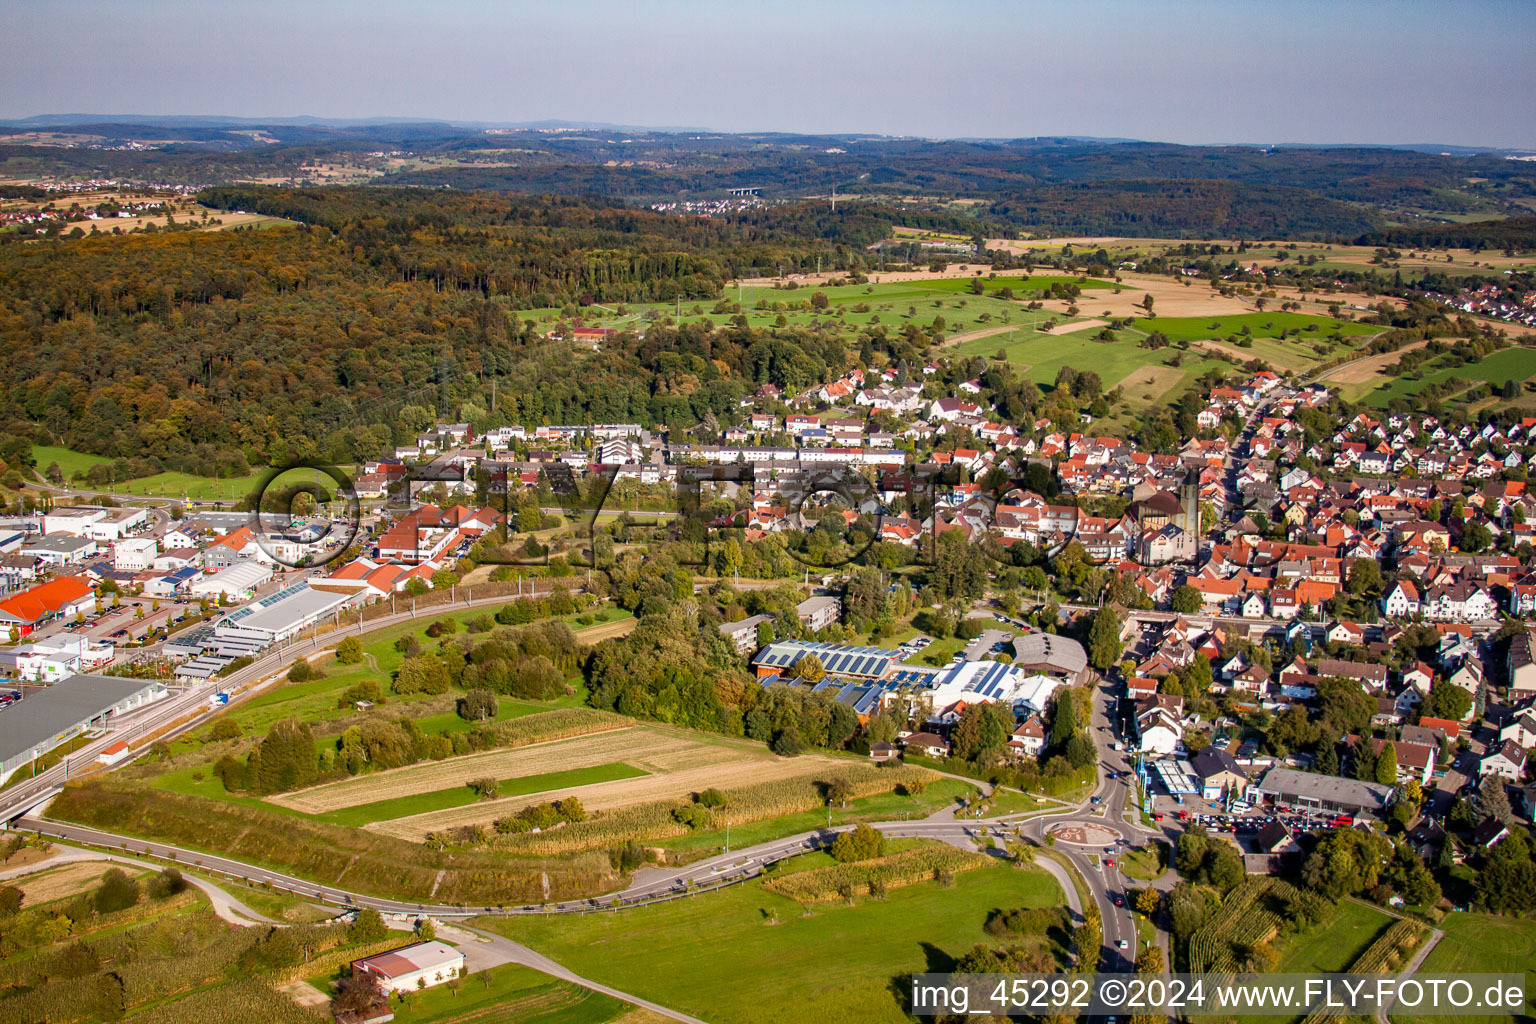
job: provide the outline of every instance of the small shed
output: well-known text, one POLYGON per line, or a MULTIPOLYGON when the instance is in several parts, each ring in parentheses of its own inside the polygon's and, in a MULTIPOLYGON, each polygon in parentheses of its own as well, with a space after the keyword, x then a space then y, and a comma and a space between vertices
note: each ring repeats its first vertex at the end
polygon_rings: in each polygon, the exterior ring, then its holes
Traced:
POLYGON ((105 748, 96 758, 99 763, 110 766, 118 764, 127 758, 131 752, 129 745, 126 741, 120 740, 105 748))

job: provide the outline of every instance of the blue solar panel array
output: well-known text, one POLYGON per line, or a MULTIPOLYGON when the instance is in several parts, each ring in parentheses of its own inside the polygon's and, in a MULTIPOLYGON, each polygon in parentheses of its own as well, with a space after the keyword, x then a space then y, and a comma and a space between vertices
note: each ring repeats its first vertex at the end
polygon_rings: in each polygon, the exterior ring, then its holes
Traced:
POLYGON ((808 654, 816 654, 829 675, 855 676, 867 679, 877 679, 885 675, 897 658, 897 652, 882 648, 852 646, 823 643, 781 642, 768 645, 754 659, 754 665, 783 669, 793 665, 808 654))

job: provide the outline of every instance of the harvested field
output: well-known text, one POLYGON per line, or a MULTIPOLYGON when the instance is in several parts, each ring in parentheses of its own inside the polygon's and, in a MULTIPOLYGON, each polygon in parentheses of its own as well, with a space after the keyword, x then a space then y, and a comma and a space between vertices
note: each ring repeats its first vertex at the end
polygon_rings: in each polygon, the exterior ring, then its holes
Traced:
MULTIPOLYGON (((831 758, 808 756, 793 758, 766 757, 720 761, 717 754, 714 763, 683 767, 640 778, 570 788, 491 801, 372 824, 368 828, 379 833, 412 841, 421 841, 428 833, 473 824, 485 824, 529 805, 562 799, 575 795, 589 814, 644 804, 681 799, 708 788, 730 789, 755 784, 825 775, 828 769, 846 763, 831 758)), ((676 764, 688 755, 680 751, 670 762, 676 764)))
POLYGON ((1184 372, 1181 368, 1157 365, 1149 365, 1136 370, 1126 376, 1116 386, 1123 390, 1128 400, 1134 403, 1145 402, 1155 402, 1182 380, 1184 372))
POLYGON ((1370 382, 1384 375, 1385 368, 1398 362, 1405 353, 1428 343, 1424 341, 1418 341, 1406 345, 1396 350, 1365 358, 1339 367, 1324 374, 1321 380, 1326 383, 1355 384, 1370 382))
POLYGON ((90 861, 70 864, 17 879, 11 883, 22 890, 24 906, 33 906, 67 898, 94 888, 105 873, 113 867, 122 867, 125 872, 135 877, 143 873, 132 868, 103 861, 90 861))
POLYGON ((612 622, 578 629, 575 634, 581 642, 587 644, 592 644, 609 639, 626 636, 635 628, 639 620, 633 617, 629 617, 612 622))
MULTIPOLYGON (((347 807, 460 786, 475 778, 512 779, 622 762, 652 773, 673 773, 690 769, 711 770, 740 760, 765 761, 778 760, 765 750, 754 751, 746 747, 694 740, 648 728, 635 727, 469 755, 359 777, 269 798, 269 802, 305 813, 318 814, 347 807)), ((520 797, 520 806, 537 801, 520 797)))

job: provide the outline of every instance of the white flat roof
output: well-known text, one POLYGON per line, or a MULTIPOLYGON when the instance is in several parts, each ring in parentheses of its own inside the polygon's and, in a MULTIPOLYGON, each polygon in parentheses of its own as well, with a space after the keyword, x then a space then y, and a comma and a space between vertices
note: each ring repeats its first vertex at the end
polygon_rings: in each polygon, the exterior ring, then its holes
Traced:
POLYGON ((332 593, 313 589, 305 582, 284 589, 273 595, 247 605, 231 613, 223 620, 223 624, 243 630, 261 631, 273 634, 285 633, 303 623, 337 608, 351 600, 356 595, 332 593))

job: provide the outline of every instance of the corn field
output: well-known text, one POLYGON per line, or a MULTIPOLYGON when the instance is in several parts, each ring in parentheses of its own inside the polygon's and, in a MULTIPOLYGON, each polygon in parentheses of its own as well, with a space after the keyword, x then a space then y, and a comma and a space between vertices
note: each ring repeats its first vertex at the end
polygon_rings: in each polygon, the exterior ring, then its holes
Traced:
POLYGON ((1398 969, 1422 940, 1425 928, 1419 921, 1404 919, 1395 922, 1382 933, 1351 967, 1349 973, 1376 973, 1398 969))
MULTIPOLYGON (((356 829, 300 819, 265 810, 125 784, 104 778, 69 785, 54 801, 51 815, 105 830, 147 836, 192 849, 217 853, 319 882, 402 899, 415 899, 436 888, 436 900, 451 903, 490 905, 544 901, 546 877, 549 899, 587 897, 616 881, 606 856, 555 860, 523 859, 513 861, 490 854, 457 850, 439 854, 419 845, 356 829)), ((195 867, 196 856, 186 858, 195 867)))
POLYGON ((878 878, 887 890, 934 879, 937 872, 959 872, 981 867, 988 863, 986 856, 943 844, 908 850, 865 861, 832 865, 777 877, 766 883, 766 889, 803 903, 827 902, 866 892, 872 879, 878 878))
POLYGON ((1272 908, 1277 901, 1287 898, 1294 889, 1290 884, 1280 879, 1266 877, 1246 880, 1230 893, 1217 913, 1190 938, 1189 969, 1191 973, 1222 972, 1237 972, 1239 968, 1234 956, 1234 947, 1254 945, 1269 940, 1278 930, 1282 921, 1272 908))
POLYGON ((257 981, 241 980, 224 985, 200 991, 175 1001, 160 1004, 134 1015, 134 1024, 205 1024, 212 1021, 246 1021, 267 1024, 316 1024, 318 1017, 301 1008, 290 998, 257 981))

